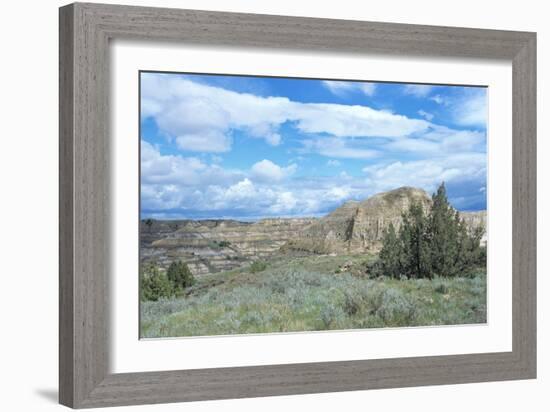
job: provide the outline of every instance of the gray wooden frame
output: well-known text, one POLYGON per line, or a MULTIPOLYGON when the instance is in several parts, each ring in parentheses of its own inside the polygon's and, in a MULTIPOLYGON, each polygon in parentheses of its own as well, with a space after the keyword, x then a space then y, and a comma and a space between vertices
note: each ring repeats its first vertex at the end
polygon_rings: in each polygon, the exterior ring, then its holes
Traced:
POLYGON ((536 378, 536 37, 534 33, 261 15, 76 3, 60 8, 60 294, 59 397, 62 404, 76 408, 280 395, 536 378), (325 50, 337 52, 401 54, 505 59, 513 63, 513 348, 512 352, 262 366, 116 374, 109 374, 108 329, 108 185, 109 167, 108 120, 109 40, 114 38, 174 41, 207 45, 212 44, 302 50, 325 50))

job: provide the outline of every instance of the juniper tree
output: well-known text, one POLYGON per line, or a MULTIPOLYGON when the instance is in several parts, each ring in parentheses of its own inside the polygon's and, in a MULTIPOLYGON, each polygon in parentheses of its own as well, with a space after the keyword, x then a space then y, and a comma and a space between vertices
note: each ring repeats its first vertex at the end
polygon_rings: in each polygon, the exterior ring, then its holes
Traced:
POLYGON ((175 261, 170 264, 167 272, 167 276, 169 280, 172 284, 175 290, 180 291, 194 284, 195 280, 193 275, 186 264, 181 261, 175 261))
POLYGON ((485 248, 480 247, 480 242, 484 232, 484 226, 479 226, 471 230, 448 201, 444 184, 442 183, 432 197, 432 205, 426 215, 421 204, 413 202, 402 216, 402 222, 398 235, 392 225, 384 233, 382 242, 383 246, 379 256, 378 264, 374 266, 380 274, 397 277, 402 274, 411 277, 420 278, 437 276, 450 276, 463 275, 476 266, 485 265, 486 255, 485 248))
POLYGON ((149 218, 144 220, 145 225, 147 226, 149 231, 151 231, 151 228, 153 224, 153 220, 149 218))
POLYGON ((393 223, 392 222, 384 232, 383 239, 383 245, 380 253, 381 269, 385 275, 393 277, 399 277, 402 271, 403 248, 401 242, 396 233, 393 223))
POLYGON ((140 294, 141 300, 148 301, 156 301, 160 298, 173 296, 174 292, 173 287, 166 274, 159 271, 159 270, 153 263, 145 266, 141 274, 140 281, 140 294))
POLYGON ((407 212, 402 215, 402 224, 399 233, 399 239, 402 248, 401 265, 401 269, 407 276, 417 278, 429 277, 431 275, 430 270, 430 245, 427 236, 427 228, 428 222, 422 204, 418 203, 412 203, 407 212))
POLYGON ((428 220, 427 235, 430 245, 430 272, 436 275, 451 276, 455 274, 459 268, 457 264, 461 247, 461 232, 464 225, 451 205, 448 200, 444 183, 442 183, 432 197, 432 204, 428 220))
POLYGON ((459 224, 458 228, 459 232, 459 253, 457 257, 456 265, 457 271, 465 271, 472 268, 474 266, 482 265, 486 263, 486 249, 480 246, 481 241, 485 228, 481 225, 480 225, 470 231, 463 220, 459 218, 457 212, 457 220, 459 220, 459 224))

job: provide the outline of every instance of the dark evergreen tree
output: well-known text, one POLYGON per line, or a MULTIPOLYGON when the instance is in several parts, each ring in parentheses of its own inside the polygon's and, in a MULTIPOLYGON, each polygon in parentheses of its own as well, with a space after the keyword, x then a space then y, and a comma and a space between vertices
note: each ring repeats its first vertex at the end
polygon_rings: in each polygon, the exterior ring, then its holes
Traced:
POLYGON ((469 230, 465 223, 457 217, 457 220, 460 220, 459 227, 459 244, 460 252, 457 258, 456 267, 458 272, 466 272, 476 266, 483 265, 486 263, 486 249, 480 245, 483 234, 485 230, 483 226, 479 226, 472 230, 469 230))
POLYGON ((417 278, 431 278, 435 276, 450 276, 465 275, 472 269, 486 264, 486 249, 479 245, 485 229, 481 225, 471 230, 448 201, 444 184, 442 183, 432 197, 432 206, 426 215, 421 204, 411 204, 408 211, 403 214, 401 227, 397 235, 392 224, 385 232, 382 240, 383 246, 379 256, 379 260, 372 265, 375 274, 397 277, 401 275, 417 278))
POLYGON ((382 272, 387 276, 395 277, 399 277, 403 271, 402 265, 403 255, 403 248, 401 242, 396 233, 393 223, 390 223, 389 227, 384 231, 382 248, 380 252, 381 268, 382 272))
POLYGON ((409 208, 408 212, 403 215, 403 220, 399 236, 400 241, 402 245, 402 268, 407 276, 417 278, 429 277, 431 275, 430 270, 430 245, 427 236, 427 226, 428 222, 421 203, 413 203, 409 208))
POLYGON ((143 221, 148 228, 149 231, 151 231, 151 228, 153 224, 153 220, 149 218, 143 221))
POLYGON ((459 256, 459 251, 461 247, 459 239, 462 223, 454 209, 450 204, 447 198, 444 183, 442 183, 432 197, 432 205, 428 220, 427 235, 430 245, 430 272, 435 275, 448 276, 454 275, 459 268, 456 263, 459 256))
POLYGON ((174 295, 174 290, 171 283, 168 279, 166 273, 161 273, 155 265, 151 264, 145 267, 141 274, 140 283, 140 294, 141 300, 150 301, 156 301, 161 298, 165 297, 165 299, 174 295))
POLYGON ((186 264, 180 261, 175 261, 170 264, 167 272, 167 276, 169 280, 172 284, 175 290, 180 291, 194 284, 195 280, 193 275, 186 264))

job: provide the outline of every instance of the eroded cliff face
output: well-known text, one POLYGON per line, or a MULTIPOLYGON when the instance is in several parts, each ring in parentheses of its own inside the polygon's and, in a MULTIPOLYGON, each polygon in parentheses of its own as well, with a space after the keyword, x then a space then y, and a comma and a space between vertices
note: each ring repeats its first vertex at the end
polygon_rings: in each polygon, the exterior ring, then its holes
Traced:
POLYGON ((408 187, 404 187, 375 195, 361 202, 348 202, 328 215, 320 219, 305 230, 304 234, 301 238, 290 240, 285 247, 289 249, 309 251, 316 253, 357 253, 367 251, 377 251, 380 247, 380 241, 386 228, 392 223, 397 231, 400 227, 402 213, 407 210, 412 203, 420 203, 426 211, 430 207, 431 198, 424 190, 408 187))
POLYGON ((481 240, 481 244, 486 247, 487 239, 487 215, 486 211, 476 211, 474 212, 459 212, 460 216, 464 221, 469 228, 472 229, 481 226, 484 228, 484 234, 481 240))
MULTIPOLYGON (((151 221, 149 225, 142 222, 141 229, 141 262, 153 261, 165 268, 174 260, 184 260, 196 276, 236 268, 255 260, 266 258, 276 253, 298 252, 324 254, 352 254, 379 250, 384 230, 392 223, 397 231, 401 225, 402 215, 412 203, 420 203, 426 211, 431 205, 431 197, 424 190, 408 187, 403 187, 398 189, 378 194, 360 202, 349 201, 323 218, 279 219, 266 219, 251 223, 230 220, 176 221, 151 221)), ((486 211, 480 212, 462 212, 461 216, 471 228, 481 225, 486 226, 486 211)))

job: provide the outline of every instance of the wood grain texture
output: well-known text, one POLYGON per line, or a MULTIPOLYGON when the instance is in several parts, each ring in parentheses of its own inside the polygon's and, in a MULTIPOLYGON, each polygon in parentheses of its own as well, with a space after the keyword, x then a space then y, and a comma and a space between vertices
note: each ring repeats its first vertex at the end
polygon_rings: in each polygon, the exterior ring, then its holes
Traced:
POLYGON ((94 388, 104 380, 107 368, 107 325, 106 308, 107 298, 108 234, 107 223, 108 169, 107 110, 108 104, 107 63, 107 39, 96 30, 96 23, 87 18, 85 8, 73 5, 60 9, 60 29, 62 48, 62 62, 60 99, 62 107, 60 120, 61 168, 60 174, 64 184, 61 203, 65 204, 60 217, 60 238, 63 237, 60 262, 61 290, 60 315, 62 319, 60 327, 60 375, 65 387, 60 388, 60 402, 76 406, 86 399, 94 388), (62 378, 66 374, 71 378, 62 378))
POLYGON ((60 403, 76 408, 279 395, 532 378, 536 375, 536 38, 533 33, 260 15, 77 3, 60 8, 60 356, 60 403), (513 61, 513 351, 501 353, 281 365, 122 374, 109 374, 108 364, 109 228, 109 117, 109 40, 118 38, 181 42, 196 44, 325 51, 341 53, 372 53, 417 55, 430 57, 491 58, 513 61))
POLYGON ((536 229, 536 61, 536 36, 531 37, 513 59, 513 226, 513 320, 514 324, 513 335, 513 351, 518 353, 524 367, 531 371, 532 375, 536 375, 536 229))
POLYGON ((73 115, 74 110, 73 91, 73 38, 74 20, 68 12, 69 8, 60 13, 59 32, 59 62, 60 66, 59 81, 59 128, 60 132, 59 153, 59 253, 59 393, 59 401, 65 404, 73 404, 73 391, 74 373, 73 360, 74 356, 73 345, 74 334, 73 321, 74 308, 73 303, 73 231, 73 115))

